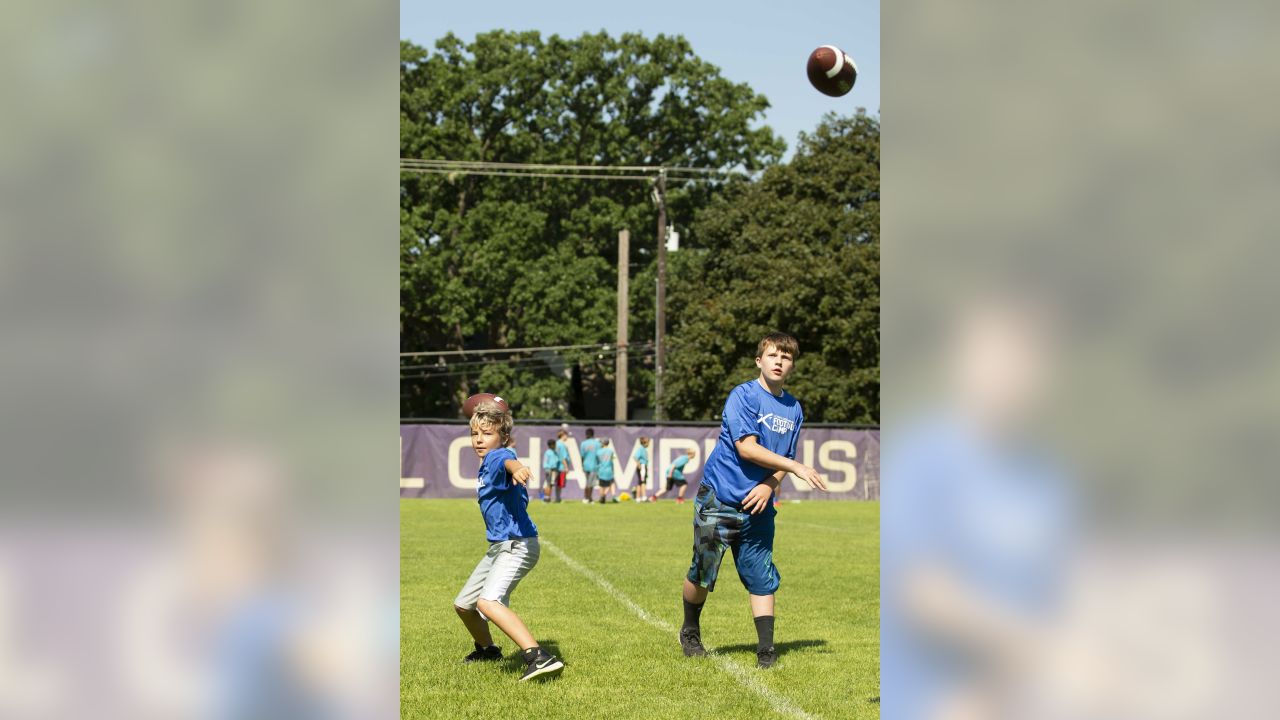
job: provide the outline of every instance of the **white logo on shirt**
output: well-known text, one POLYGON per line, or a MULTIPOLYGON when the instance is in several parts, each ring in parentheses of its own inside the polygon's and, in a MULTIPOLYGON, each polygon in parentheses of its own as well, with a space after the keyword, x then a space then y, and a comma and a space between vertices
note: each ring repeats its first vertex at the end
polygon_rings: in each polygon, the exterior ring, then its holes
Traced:
POLYGON ((758 424, 763 424, 766 428, 778 433, 786 433, 795 428, 795 423, 789 419, 770 413, 758 417, 758 424))

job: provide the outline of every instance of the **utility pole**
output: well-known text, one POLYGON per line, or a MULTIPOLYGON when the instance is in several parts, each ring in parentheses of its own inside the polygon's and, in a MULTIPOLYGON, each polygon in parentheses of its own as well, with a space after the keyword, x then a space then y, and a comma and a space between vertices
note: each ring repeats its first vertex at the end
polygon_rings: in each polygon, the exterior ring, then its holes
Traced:
POLYGON ((617 312, 617 336, 615 399, 615 421, 627 421, 628 380, 627 376, 628 362, 627 350, 629 302, 629 229, 619 230, 618 241, 617 312))
POLYGON ((665 169, 659 169, 655 187, 655 197, 658 210, 657 233, 657 285, 655 347, 655 377, 654 381, 655 397, 654 419, 661 421, 664 416, 662 399, 665 346, 664 347, 665 324, 665 282, 666 260, 666 219, 665 196, 665 169))

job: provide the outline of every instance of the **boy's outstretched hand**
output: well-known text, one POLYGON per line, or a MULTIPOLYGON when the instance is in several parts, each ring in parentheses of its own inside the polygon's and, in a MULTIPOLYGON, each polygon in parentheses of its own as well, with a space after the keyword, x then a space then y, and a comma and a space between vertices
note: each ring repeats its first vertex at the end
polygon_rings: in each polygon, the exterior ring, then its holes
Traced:
POLYGON ((528 467, 521 465, 512 473, 513 482, 519 485, 526 486, 532 475, 532 473, 528 467))
POLYGON ((767 483, 759 483, 747 495, 742 503, 743 509, 752 514, 758 514, 766 508, 770 502, 773 490, 767 483))
POLYGON ((796 471, 792 473, 808 483, 811 487, 826 491, 827 487, 823 479, 816 469, 800 464, 796 471))

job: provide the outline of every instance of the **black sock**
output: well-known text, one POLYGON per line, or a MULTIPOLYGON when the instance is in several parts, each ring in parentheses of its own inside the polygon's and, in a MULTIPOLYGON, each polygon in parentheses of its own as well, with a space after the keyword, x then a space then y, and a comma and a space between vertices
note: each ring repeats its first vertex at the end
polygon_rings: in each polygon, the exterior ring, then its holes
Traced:
POLYGON ((682 598, 684 611, 684 621, 683 628, 691 628, 699 631, 700 614, 704 604, 694 604, 682 598))
POLYGON ((754 621, 758 636, 758 651, 773 647, 774 622, 775 616, 759 616, 754 618, 754 621))

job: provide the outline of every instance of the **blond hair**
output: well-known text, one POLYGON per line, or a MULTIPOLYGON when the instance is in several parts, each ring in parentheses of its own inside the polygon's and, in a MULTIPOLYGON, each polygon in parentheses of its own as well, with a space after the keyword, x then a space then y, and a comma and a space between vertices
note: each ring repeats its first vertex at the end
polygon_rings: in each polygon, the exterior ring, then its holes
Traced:
POLYGON ((509 411, 504 411, 500 405, 492 401, 482 401, 477 407, 470 421, 470 428, 475 429, 482 429, 486 427, 496 429, 499 435, 501 446, 506 447, 512 445, 513 417, 509 411))

